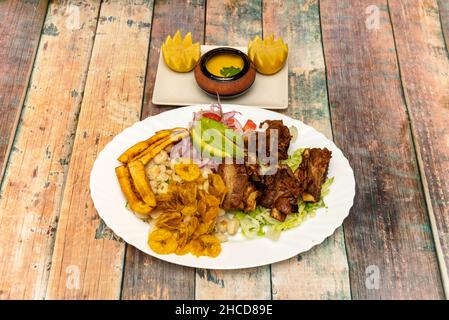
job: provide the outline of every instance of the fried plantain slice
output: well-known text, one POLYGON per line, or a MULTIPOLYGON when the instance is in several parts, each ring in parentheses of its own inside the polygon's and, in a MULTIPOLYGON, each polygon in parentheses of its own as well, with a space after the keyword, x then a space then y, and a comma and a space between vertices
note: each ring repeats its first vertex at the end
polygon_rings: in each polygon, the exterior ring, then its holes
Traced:
POLYGON ((129 172, 132 178, 133 183, 136 190, 144 202, 148 204, 149 206, 154 207, 156 206, 156 199, 145 173, 145 168, 140 160, 135 160, 128 163, 129 172))
POLYGON ((167 254, 174 253, 178 246, 176 239, 172 232, 164 229, 158 229, 149 234, 148 243, 151 249, 155 252, 159 254, 167 254))
POLYGON ((122 153, 118 159, 121 162, 125 164, 131 161, 131 159, 135 157, 144 151, 150 146, 160 140, 165 138, 170 135, 171 131, 172 130, 162 130, 157 132, 155 132, 157 133, 148 139, 143 141, 139 142, 129 148, 123 153, 122 153))
POLYGON ((139 198, 137 194, 135 193, 128 167, 124 166, 118 166, 115 170, 121 189, 125 196, 132 211, 133 211, 144 216, 149 216, 149 214, 153 208, 139 198))
POLYGON ((181 140, 183 138, 189 135, 189 131, 185 129, 182 130, 177 133, 173 133, 171 134, 163 140, 162 140, 156 144, 154 144, 151 146, 145 151, 136 158, 142 162, 144 166, 145 165, 154 158, 157 154, 170 145, 181 140))
POLYGON ((174 166, 175 171, 179 176, 182 180, 190 182, 196 180, 201 174, 201 172, 197 164, 193 164, 193 163, 189 164, 179 163, 174 166))
POLYGON ((173 132, 186 129, 178 127, 171 129, 166 129, 158 131, 153 136, 146 140, 137 143, 129 148, 123 153, 119 156, 118 160, 124 164, 128 163, 134 158, 138 156, 152 145, 165 138, 169 136, 173 132))

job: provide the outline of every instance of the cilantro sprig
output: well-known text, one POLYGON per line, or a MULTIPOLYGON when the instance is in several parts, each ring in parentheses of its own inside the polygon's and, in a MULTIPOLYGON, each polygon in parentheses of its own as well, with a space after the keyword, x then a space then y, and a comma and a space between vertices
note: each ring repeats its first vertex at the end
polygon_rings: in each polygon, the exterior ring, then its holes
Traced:
POLYGON ((241 70, 240 68, 232 66, 228 67, 224 67, 220 70, 220 74, 224 77, 231 77, 239 73, 241 70))

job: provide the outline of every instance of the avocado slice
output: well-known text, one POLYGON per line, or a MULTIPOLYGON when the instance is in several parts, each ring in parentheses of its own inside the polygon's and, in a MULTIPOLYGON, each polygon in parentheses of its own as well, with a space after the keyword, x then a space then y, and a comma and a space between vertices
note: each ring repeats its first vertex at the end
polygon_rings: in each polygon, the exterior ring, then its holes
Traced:
MULTIPOLYGON (((200 127, 196 126, 193 126, 191 133, 192 141, 195 148, 201 152, 205 151, 213 157, 223 158, 228 157, 231 155, 227 153, 221 149, 216 147, 212 144, 205 143, 207 142, 202 139, 202 134, 200 130, 200 127)), ((210 130, 214 130, 216 129, 212 129, 210 130)))
POLYGON ((205 151, 214 157, 222 158, 227 157, 231 157, 233 153, 237 157, 244 157, 244 149, 236 145, 228 133, 230 129, 223 124, 214 120, 207 118, 202 118, 193 125, 191 132, 192 140, 195 147, 202 152, 205 151), (203 140, 203 135, 206 130, 210 130, 209 132, 211 137, 216 137, 211 142, 203 140), (231 150, 225 150, 224 146, 228 144, 228 145, 232 146, 231 150))

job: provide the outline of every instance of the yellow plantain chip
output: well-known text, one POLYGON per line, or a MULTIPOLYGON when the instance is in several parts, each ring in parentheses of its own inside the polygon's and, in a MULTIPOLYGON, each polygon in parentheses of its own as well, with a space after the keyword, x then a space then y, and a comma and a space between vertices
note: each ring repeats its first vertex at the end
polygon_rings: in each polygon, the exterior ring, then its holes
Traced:
POLYGON ((183 188, 180 188, 178 192, 178 197, 180 202, 185 205, 188 205, 196 201, 197 195, 197 185, 192 183, 188 183, 183 185, 183 188))
POLYGON ((148 239, 148 243, 151 249, 155 252, 159 254, 167 254, 174 253, 178 246, 176 239, 172 232, 162 229, 157 229, 150 234, 148 239))
POLYGON ((181 218, 182 216, 180 212, 177 212, 174 211, 170 212, 164 212, 160 214, 156 220, 156 226, 159 228, 174 230, 178 229, 180 225, 182 220, 181 218))
POLYGON ((206 212, 203 217, 204 222, 205 221, 208 221, 215 220, 217 217, 220 210, 220 208, 218 207, 210 207, 206 212))
POLYGON ((199 239, 202 243, 203 250, 203 254, 210 257, 216 257, 220 254, 221 250, 221 244, 219 240, 214 236, 210 235, 204 235, 199 238, 199 239))
POLYGON ((217 197, 220 201, 220 203, 222 202, 227 192, 227 189, 225 184, 220 175, 216 174, 211 174, 208 176, 209 182, 209 193, 217 197))
POLYGON ((190 182, 195 180, 199 178, 201 174, 200 170, 198 166, 198 165, 192 163, 188 164, 182 163, 180 163, 175 165, 174 169, 176 173, 179 177, 185 181, 190 182))

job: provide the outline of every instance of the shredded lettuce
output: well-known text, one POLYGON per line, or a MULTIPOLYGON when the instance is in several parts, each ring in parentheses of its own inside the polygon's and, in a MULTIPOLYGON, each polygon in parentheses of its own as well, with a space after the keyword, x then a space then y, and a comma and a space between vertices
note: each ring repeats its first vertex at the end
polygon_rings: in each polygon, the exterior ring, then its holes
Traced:
POLYGON ((261 206, 257 206, 255 210, 248 213, 246 213, 239 211, 235 212, 235 218, 239 220, 242 232, 243 235, 247 238, 252 239, 258 236, 266 236, 272 240, 276 241, 280 237, 280 233, 285 230, 291 229, 298 226, 308 218, 315 216, 317 210, 321 208, 327 208, 323 199, 329 192, 329 188, 335 178, 328 178, 322 186, 320 201, 315 203, 303 202, 302 199, 298 199, 298 212, 288 215, 285 221, 281 222, 271 217, 270 210, 261 206))
POLYGON ((288 157, 288 159, 282 161, 283 164, 287 164, 293 172, 298 168, 302 161, 302 154, 304 150, 303 148, 298 148, 293 154, 288 157))

